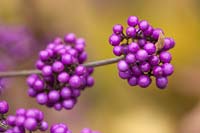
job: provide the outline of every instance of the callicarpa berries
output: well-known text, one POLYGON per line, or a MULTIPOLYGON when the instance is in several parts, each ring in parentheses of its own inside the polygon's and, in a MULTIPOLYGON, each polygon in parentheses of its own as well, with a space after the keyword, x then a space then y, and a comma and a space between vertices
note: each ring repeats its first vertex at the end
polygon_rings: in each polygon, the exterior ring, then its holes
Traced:
POLYGON ((27 109, 21 108, 17 110, 15 115, 9 115, 6 120, 7 125, 9 125, 9 129, 5 132, 8 133, 25 133, 27 129, 27 131, 37 131, 35 130, 46 131, 48 128, 48 124, 45 120, 44 122, 44 117, 43 112, 37 109, 27 109))
POLYGON ((145 20, 139 21, 138 17, 134 16, 130 16, 127 21, 128 27, 126 28, 124 34, 124 28, 121 24, 116 24, 113 28, 113 34, 109 37, 109 42, 113 47, 114 45, 113 52, 116 56, 124 56, 124 58, 118 62, 117 67, 118 65, 119 75, 122 79, 126 79, 128 81, 129 85, 134 86, 138 85, 143 88, 147 87, 151 84, 152 80, 152 76, 156 78, 156 83, 157 87, 162 89, 167 87, 168 81, 168 77, 173 73, 174 69, 171 63, 172 58, 171 54, 167 51, 174 47, 175 43, 172 38, 164 38, 164 34, 163 30, 158 28, 154 28, 145 20))
POLYGON ((40 75, 33 74, 27 78, 27 83, 29 87, 28 91, 28 95, 36 98, 37 102, 42 105, 45 105, 49 107, 53 107, 57 110, 61 110, 63 108, 67 109, 72 109, 76 103, 77 99, 80 95, 82 90, 83 90, 87 87, 93 86, 95 80, 90 76, 93 72, 93 68, 87 67, 83 65, 87 58, 87 54, 85 51, 85 40, 81 38, 76 38, 75 34, 71 33, 64 37, 64 40, 60 38, 56 38, 52 43, 48 44, 47 48, 39 52, 39 58, 36 63, 36 67, 40 70, 42 74, 40 75))

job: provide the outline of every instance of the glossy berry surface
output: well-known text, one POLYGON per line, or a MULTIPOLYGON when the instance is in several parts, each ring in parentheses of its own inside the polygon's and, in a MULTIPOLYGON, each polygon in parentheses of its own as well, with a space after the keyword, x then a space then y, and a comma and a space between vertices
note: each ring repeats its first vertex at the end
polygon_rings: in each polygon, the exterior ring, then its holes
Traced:
POLYGON ((162 29, 151 26, 149 22, 145 20, 139 20, 139 18, 135 16, 130 16, 127 20, 128 27, 123 27, 122 25, 118 24, 113 27, 113 32, 109 39, 109 43, 114 46, 113 51, 114 55, 119 56, 124 56, 124 58, 119 61, 117 65, 118 70, 120 78, 127 80, 128 84, 131 86, 139 86, 145 88, 149 86, 152 82, 152 78, 155 77, 156 82, 156 86, 161 89, 166 88, 168 83, 168 76, 172 75, 174 71, 174 67, 171 63, 172 59, 172 55, 167 51, 171 49, 175 46, 175 41, 171 38, 167 37, 163 37, 164 33, 162 29))
MULTIPOLYGON (((60 38, 55 39, 53 42, 47 45, 46 49, 39 52, 39 58, 36 63, 37 69, 41 71, 42 75, 37 74, 30 75, 27 79, 27 83, 29 87, 28 92, 29 97, 35 97, 37 102, 42 105, 46 105, 47 107, 54 108, 55 110, 68 109, 66 110, 72 109, 77 102, 77 100, 80 95, 82 90, 83 90, 87 87, 92 87, 94 84, 94 80, 91 76, 92 72, 94 72, 90 70, 93 68, 86 67, 82 65, 87 59, 87 54, 85 51, 85 46, 86 44, 84 38, 77 38, 75 34, 70 33, 65 36, 63 40, 60 38)), ((123 29, 120 25, 116 25, 113 30, 118 34, 123 29)), ((115 39, 112 44, 116 45, 119 40, 116 39, 116 37, 112 37, 115 39)))

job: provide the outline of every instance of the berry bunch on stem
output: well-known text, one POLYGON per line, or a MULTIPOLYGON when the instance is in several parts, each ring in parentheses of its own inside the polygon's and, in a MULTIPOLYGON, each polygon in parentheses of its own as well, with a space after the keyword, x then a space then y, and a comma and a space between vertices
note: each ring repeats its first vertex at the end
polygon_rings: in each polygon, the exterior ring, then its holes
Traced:
POLYGON ((27 83, 29 87, 28 91, 28 95, 32 97, 36 97, 38 104, 45 105, 49 107, 53 107, 57 110, 61 110, 63 108, 68 109, 72 109, 76 103, 77 99, 80 95, 82 90, 83 90, 87 87, 91 87, 94 83, 94 78, 90 75, 94 72, 92 67, 86 67, 81 64, 86 61, 87 57, 87 53, 84 51, 85 47, 85 40, 82 38, 76 38, 75 34, 71 33, 66 35, 64 39, 60 38, 56 38, 52 43, 48 44, 46 49, 39 52, 39 58, 36 63, 37 69, 41 71, 41 75, 37 75, 33 74, 27 78, 27 83))
POLYGON ((125 34, 123 26, 117 23, 113 28, 113 33, 108 40, 113 47, 114 45, 113 52, 116 56, 124 56, 125 58, 119 61, 118 64, 119 75, 122 79, 126 79, 128 81, 129 85, 134 86, 138 85, 143 88, 148 87, 152 81, 152 77, 156 77, 156 84, 158 88, 162 89, 167 87, 168 81, 167 77, 173 73, 174 69, 171 63, 172 58, 171 54, 167 51, 174 47, 175 43, 172 38, 165 38, 163 34, 164 34, 163 30, 158 28, 154 28, 145 20, 140 20, 135 16, 130 16, 127 21, 128 26, 125 31, 125 34))

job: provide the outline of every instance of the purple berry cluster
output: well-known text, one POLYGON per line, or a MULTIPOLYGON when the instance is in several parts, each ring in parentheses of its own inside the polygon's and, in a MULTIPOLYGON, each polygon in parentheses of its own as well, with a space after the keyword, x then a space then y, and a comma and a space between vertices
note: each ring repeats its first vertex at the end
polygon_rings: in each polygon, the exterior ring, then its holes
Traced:
MULTIPOLYGON (((4 116, 9 110, 9 106, 7 102, 5 101, 0 101, 0 123, 6 124, 6 121, 4 116)), ((0 132, 4 132, 7 130, 5 129, 0 127, 0 132)))
POLYGON ((17 110, 15 115, 9 115, 6 120, 7 125, 9 125, 9 129, 5 132, 8 133, 24 133, 27 131, 25 130, 32 131, 37 131, 35 130, 46 131, 48 128, 48 123, 44 121, 44 117, 43 112, 37 109, 25 109, 21 108, 17 110))
MULTIPOLYGON (((50 129, 50 133, 72 133, 71 129, 70 131, 69 129, 66 125, 62 123, 60 123, 52 125, 50 129)), ((79 133, 101 133, 98 131, 94 131, 89 128, 86 128, 82 129, 83 130, 79 133)))
POLYGON ((42 105, 45 105, 49 107, 53 107, 57 110, 61 110, 63 108, 67 109, 72 109, 76 103, 77 99, 80 95, 81 91, 87 87, 91 87, 94 83, 94 79, 91 75, 93 72, 93 68, 87 67, 83 65, 87 58, 87 54, 85 50, 85 40, 82 38, 76 38, 75 34, 72 33, 65 35, 64 40, 60 38, 56 38, 53 43, 50 43, 45 50, 40 51, 39 58, 36 63, 36 67, 41 71, 42 75, 32 75, 27 78, 27 82, 29 86, 28 95, 32 97, 36 97, 37 102, 42 105))
POLYGON ((168 50, 172 49, 175 45, 174 39, 170 38, 160 38, 164 34, 163 30, 158 28, 154 28, 145 20, 139 21, 138 17, 134 16, 130 16, 127 21, 128 26, 124 34, 124 30, 123 26, 117 23, 113 28, 113 34, 109 37, 109 42, 113 47, 114 45, 113 52, 116 56, 124 56, 124 59, 120 60, 118 63, 119 76, 123 79, 125 79, 128 81, 129 85, 134 86, 138 85, 143 88, 148 87, 152 81, 151 77, 154 76, 156 79, 156 83, 157 87, 162 89, 167 87, 168 81, 168 77, 173 73, 174 69, 171 63, 172 57, 168 50))

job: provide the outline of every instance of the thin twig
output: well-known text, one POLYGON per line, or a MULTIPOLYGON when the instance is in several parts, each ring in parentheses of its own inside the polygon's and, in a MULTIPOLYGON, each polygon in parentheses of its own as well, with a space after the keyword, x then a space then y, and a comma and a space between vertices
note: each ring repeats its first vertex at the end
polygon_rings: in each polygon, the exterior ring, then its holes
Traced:
MULTIPOLYGON (((0 72, 0 78, 10 77, 25 76, 32 74, 41 74, 41 71, 34 69, 32 70, 22 70, 10 71, 0 72)), ((111 64, 115 63, 124 58, 123 56, 119 57, 113 58, 102 60, 90 62, 83 64, 84 66, 89 67, 97 67, 111 64)))

